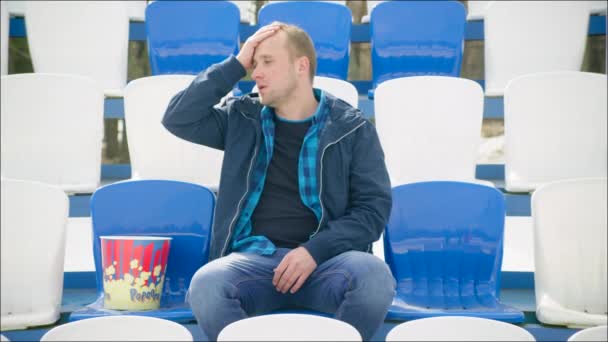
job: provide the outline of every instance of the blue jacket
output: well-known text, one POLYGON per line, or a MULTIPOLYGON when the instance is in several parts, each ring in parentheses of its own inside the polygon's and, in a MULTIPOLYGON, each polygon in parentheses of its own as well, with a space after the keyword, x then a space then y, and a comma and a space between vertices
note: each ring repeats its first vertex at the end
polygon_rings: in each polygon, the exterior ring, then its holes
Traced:
MULTIPOLYGON (((326 94, 326 104, 329 108, 329 116, 321 132, 317 162, 317 175, 322 213, 316 232, 303 245, 319 265, 328 259, 348 250, 371 251, 371 244, 378 239, 388 220, 392 204, 390 183, 384 160, 384 155, 374 126, 362 116, 360 112, 341 100, 326 94)), ((173 134, 188 141, 225 151, 210 245, 210 260, 224 256, 228 252, 235 225, 250 190, 250 173, 258 150, 263 142, 260 117, 262 106, 255 94, 229 98, 222 105, 217 105, 220 101, 246 73, 239 61, 233 55, 224 61, 212 66, 197 76, 188 87, 174 96, 169 104, 162 121, 164 127, 173 134)))

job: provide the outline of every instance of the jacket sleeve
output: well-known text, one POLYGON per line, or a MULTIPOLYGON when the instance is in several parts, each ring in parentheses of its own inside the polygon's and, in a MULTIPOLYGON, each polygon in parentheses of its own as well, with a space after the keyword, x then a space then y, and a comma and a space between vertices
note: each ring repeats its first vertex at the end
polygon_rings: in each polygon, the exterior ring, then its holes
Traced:
POLYGON ((218 104, 223 97, 232 90, 235 84, 246 75, 246 71, 240 63, 233 55, 225 60, 208 68, 197 76, 188 87, 176 94, 169 103, 162 120, 163 126, 170 132, 178 137, 191 142, 222 150, 224 149, 225 135, 228 122, 228 116, 231 100, 218 104))
POLYGON ((344 216, 328 222, 308 241, 302 245, 307 249, 318 265, 334 256, 349 250, 366 250, 368 245, 379 239, 388 221, 392 204, 392 195, 390 182, 384 159, 384 155, 375 128, 371 123, 366 122, 358 131, 354 144, 350 171, 349 204, 344 216))

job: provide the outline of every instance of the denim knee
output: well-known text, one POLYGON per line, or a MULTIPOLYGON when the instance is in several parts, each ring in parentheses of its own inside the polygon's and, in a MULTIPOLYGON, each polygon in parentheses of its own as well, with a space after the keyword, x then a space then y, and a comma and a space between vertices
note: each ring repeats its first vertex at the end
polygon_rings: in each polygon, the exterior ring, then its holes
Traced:
POLYGON ((387 264, 382 260, 368 253, 358 252, 347 252, 348 267, 352 277, 352 282, 351 287, 369 290, 368 292, 373 302, 382 303, 391 302, 395 294, 396 282, 387 264))
POLYGON ((224 299, 234 297, 236 290, 235 286, 229 281, 224 273, 220 269, 206 265, 198 270, 193 276, 186 296, 186 300, 194 311, 196 305, 197 311, 204 308, 205 311, 214 310, 215 305, 221 305, 220 302, 224 299))

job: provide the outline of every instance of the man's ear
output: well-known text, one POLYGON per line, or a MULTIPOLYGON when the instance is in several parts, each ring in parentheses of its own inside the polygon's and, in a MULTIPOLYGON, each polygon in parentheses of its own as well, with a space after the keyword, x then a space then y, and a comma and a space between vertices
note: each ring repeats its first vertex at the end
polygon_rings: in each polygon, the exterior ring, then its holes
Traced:
POLYGON ((310 66, 310 62, 307 56, 302 56, 298 58, 297 67, 297 69, 298 73, 303 74, 307 76, 309 72, 310 66))

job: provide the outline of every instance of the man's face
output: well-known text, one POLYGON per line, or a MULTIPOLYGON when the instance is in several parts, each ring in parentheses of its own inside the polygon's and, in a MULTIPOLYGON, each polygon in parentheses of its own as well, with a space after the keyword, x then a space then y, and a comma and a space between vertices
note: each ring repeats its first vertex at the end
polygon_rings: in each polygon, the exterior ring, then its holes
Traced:
POLYGON ((291 60, 287 44, 287 37, 284 32, 280 31, 261 42, 256 48, 254 55, 254 68, 252 74, 252 78, 256 83, 260 97, 261 103, 268 106, 275 107, 283 101, 290 97, 297 85, 297 79, 295 62, 291 60))

